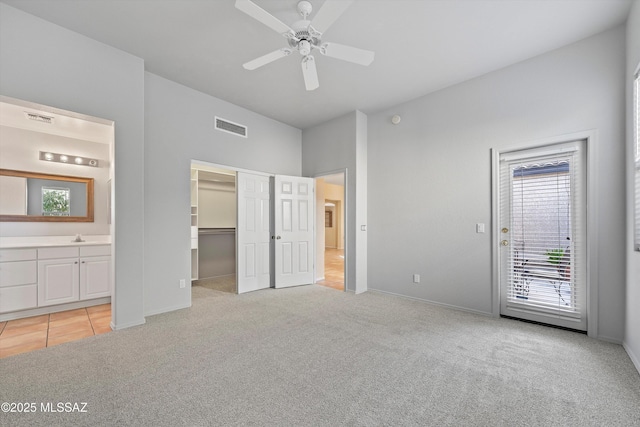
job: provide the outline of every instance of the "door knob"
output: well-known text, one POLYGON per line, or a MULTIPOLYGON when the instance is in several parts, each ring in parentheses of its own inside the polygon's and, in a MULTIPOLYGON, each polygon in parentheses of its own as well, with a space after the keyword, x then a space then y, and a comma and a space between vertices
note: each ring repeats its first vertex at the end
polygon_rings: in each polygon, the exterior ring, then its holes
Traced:
POLYGON ((281 236, 277 236, 276 239, 281 239, 281 236))
POLYGON ((502 246, 508 246, 509 242, 506 240, 502 240, 501 242, 502 246))
POLYGON ((504 227, 506 228, 502 228, 502 233, 507 233, 509 231, 508 228, 504 227))

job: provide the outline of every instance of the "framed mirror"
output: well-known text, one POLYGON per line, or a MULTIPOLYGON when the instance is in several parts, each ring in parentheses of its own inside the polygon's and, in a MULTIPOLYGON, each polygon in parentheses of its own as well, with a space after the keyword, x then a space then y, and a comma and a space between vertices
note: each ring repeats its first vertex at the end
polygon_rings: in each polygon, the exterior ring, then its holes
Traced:
POLYGON ((41 173, 4 169, 0 169, 0 221, 5 222, 94 222, 94 179, 81 177, 46 174, 41 173))

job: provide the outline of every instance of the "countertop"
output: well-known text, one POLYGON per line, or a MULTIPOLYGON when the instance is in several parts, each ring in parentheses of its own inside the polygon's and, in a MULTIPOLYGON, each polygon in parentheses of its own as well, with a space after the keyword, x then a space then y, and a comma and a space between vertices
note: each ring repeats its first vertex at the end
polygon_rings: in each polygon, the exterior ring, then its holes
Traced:
POLYGON ((50 247, 79 246, 111 245, 111 235, 90 235, 82 236, 82 242, 75 241, 76 237, 74 234, 69 236, 35 236, 13 237, 0 237, 0 249, 16 249, 27 248, 50 247))

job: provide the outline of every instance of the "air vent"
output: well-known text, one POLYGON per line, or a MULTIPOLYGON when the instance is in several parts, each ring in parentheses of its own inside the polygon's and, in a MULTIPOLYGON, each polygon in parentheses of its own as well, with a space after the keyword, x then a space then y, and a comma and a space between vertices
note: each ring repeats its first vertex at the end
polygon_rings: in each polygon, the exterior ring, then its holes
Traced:
POLYGON ((40 122, 49 124, 53 124, 54 121, 54 117, 37 114, 35 113, 25 112, 26 116, 28 119, 40 122))
POLYGON ((215 116, 215 128, 219 130, 237 135, 246 138, 247 136, 248 130, 246 126, 231 122, 227 120, 215 116))

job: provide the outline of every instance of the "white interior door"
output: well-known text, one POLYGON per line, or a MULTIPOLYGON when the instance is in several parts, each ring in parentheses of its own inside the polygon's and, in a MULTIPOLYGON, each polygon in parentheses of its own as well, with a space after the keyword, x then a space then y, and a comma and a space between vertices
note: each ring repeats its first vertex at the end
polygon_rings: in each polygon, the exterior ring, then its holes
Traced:
POLYGON ((578 141, 558 145, 501 154, 500 159, 500 281, 500 314, 580 330, 586 330, 586 178, 584 163, 584 142, 578 141))
POLYGON ((237 172, 236 190, 237 194, 236 257, 236 270, 237 292, 242 293, 270 287, 270 180, 268 176, 255 175, 243 172, 237 172))
POLYGON ((275 287, 280 288, 313 283, 314 237, 314 179, 308 178, 276 175, 274 180, 275 222, 274 228, 275 287))

